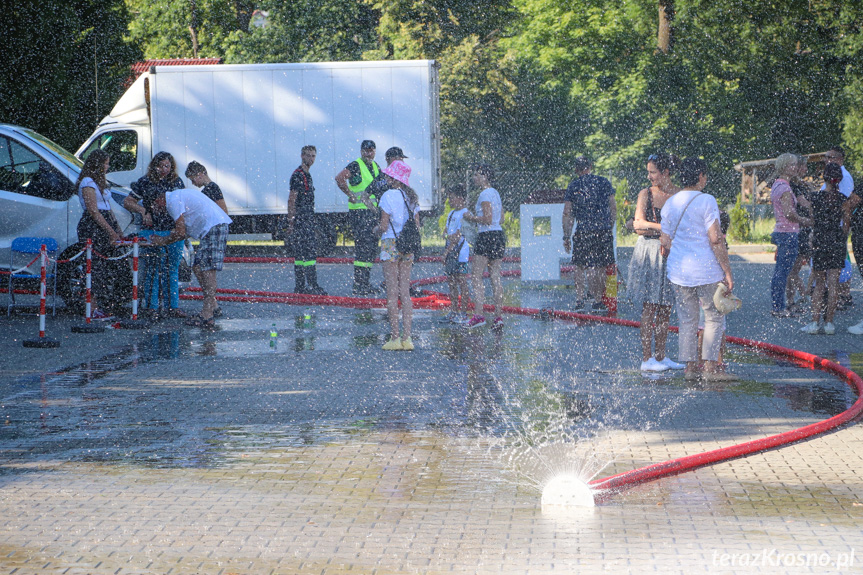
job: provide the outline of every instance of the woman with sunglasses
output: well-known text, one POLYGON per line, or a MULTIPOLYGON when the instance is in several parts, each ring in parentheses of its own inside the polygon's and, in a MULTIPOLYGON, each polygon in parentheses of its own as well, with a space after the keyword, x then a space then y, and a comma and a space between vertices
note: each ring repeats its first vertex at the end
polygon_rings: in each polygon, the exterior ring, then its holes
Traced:
POLYGON ((641 371, 663 371, 669 369, 683 369, 684 365, 673 361, 665 355, 669 322, 674 296, 671 284, 666 276, 666 261, 660 252, 661 210, 669 198, 680 190, 673 184, 671 178, 676 169, 677 157, 662 153, 649 156, 646 167, 650 185, 638 193, 633 230, 639 235, 630 264, 627 284, 629 301, 642 304, 640 328, 642 351, 641 371))

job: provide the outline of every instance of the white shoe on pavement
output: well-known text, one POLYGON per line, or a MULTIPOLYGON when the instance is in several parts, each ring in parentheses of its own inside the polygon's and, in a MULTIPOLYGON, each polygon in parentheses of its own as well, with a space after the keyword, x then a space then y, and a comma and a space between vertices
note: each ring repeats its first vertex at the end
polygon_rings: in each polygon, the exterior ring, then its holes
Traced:
POLYGON ((827 322, 823 327, 824 333, 827 335, 834 335, 835 333, 835 325, 831 322, 827 322))
POLYGON ((640 367, 641 371, 646 372, 655 372, 669 370, 668 366, 652 357, 647 360, 642 362, 640 367))
POLYGON ((819 333, 821 327, 818 323, 814 321, 799 329, 805 333, 814 335, 819 333))
POLYGON ((685 368, 685 364, 675 362, 666 356, 663 360, 657 360, 661 363, 665 365, 668 369, 677 370, 681 370, 685 368))
POLYGON ((863 321, 859 322, 859 323, 849 327, 847 330, 850 333, 856 335, 863 335, 863 321))

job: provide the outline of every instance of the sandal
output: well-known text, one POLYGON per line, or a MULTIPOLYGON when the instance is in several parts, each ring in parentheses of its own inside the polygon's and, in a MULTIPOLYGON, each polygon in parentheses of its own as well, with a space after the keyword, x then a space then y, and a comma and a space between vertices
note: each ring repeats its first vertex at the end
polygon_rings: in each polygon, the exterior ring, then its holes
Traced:
POLYGON ((205 319, 200 316, 193 316, 188 319, 184 324, 191 327, 210 328, 215 327, 215 318, 213 317, 205 319))

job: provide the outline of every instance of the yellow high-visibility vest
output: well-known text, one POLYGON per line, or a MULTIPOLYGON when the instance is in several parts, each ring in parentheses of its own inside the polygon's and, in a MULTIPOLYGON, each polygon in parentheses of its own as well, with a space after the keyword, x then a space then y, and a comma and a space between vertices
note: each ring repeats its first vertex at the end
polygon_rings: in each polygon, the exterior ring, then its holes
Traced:
MULTIPOLYGON (((377 178, 380 172, 377 164, 373 161, 372 166, 374 173, 371 172, 362 158, 356 159, 360 169, 361 181, 356 186, 348 185, 349 190, 353 193, 359 195, 377 178)), ((354 203, 349 201, 348 206, 350 210, 369 209, 364 203, 360 202, 354 203)), ((371 196, 372 201, 375 206, 377 205, 377 197, 371 196)))

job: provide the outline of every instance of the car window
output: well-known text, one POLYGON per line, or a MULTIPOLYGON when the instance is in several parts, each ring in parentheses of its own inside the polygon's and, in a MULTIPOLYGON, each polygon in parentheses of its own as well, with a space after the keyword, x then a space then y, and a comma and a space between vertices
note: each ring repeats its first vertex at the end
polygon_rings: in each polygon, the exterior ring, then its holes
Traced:
POLYGON ((82 155, 82 159, 86 159, 91 152, 96 149, 101 149, 105 151, 111 156, 110 167, 110 172, 133 171, 137 165, 137 132, 133 130, 119 130, 121 131, 105 132, 92 141, 82 155))
POLYGON ((32 151, 18 142, 4 137, 0 137, 0 189, 8 191, 51 200, 66 201, 74 192, 74 185, 57 170, 32 151))

